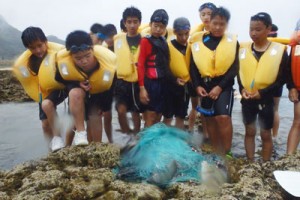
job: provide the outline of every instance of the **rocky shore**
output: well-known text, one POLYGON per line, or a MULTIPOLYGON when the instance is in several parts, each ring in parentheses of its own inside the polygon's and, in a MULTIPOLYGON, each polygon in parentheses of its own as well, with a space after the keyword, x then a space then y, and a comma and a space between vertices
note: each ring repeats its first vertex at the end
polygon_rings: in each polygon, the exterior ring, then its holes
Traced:
POLYGON ((113 172, 113 168, 118 165, 120 157, 120 151, 118 147, 110 144, 99 144, 93 143, 85 147, 80 147, 74 146, 65 148, 55 153, 50 153, 45 157, 39 160, 31 161, 18 165, 9 171, 0 171, 0 199, 4 200, 15 199, 76 199, 96 199, 98 200, 113 199, 123 200, 134 199, 222 199, 227 200, 232 199, 286 199, 291 198, 278 184, 275 180, 273 174, 273 170, 300 170, 300 153, 285 157, 273 162, 259 163, 248 163, 243 160, 234 160, 229 161, 229 166, 231 174, 231 182, 222 185, 220 192, 215 192, 203 185, 197 185, 190 183, 179 183, 163 190, 153 185, 145 183, 130 183, 118 180, 113 172))
MULTIPOLYGON (((29 200, 40 199, 88 199, 103 200, 122 199, 126 200, 131 199, 220 199, 228 200, 232 199, 294 199, 281 188, 274 178, 273 171, 278 170, 287 170, 300 171, 300 152, 290 156, 286 156, 275 161, 263 163, 257 162, 253 163, 249 163, 243 159, 232 159, 228 161, 229 183, 223 184, 219 191, 213 190, 204 185, 198 185, 191 183, 178 183, 166 189, 161 189, 153 185, 145 183, 130 183, 119 180, 113 172, 114 167, 116 167, 120 159, 120 149, 114 145, 106 144, 97 144, 93 143, 85 147, 78 147, 74 146, 65 148, 55 153, 50 153, 45 157, 39 160, 31 161, 18 165, 8 171, 0 171, 0 200, 19 199, 29 200)), ((30 99, 24 92, 20 84, 12 75, 11 70, 0 70, 0 103, 5 102, 17 102, 30 101, 30 99)))
POLYGON ((4 69, 0 69, 0 103, 7 102, 21 102, 32 101, 29 97, 24 91, 24 90, 18 80, 14 77, 12 72, 10 69, 6 68, 4 69))

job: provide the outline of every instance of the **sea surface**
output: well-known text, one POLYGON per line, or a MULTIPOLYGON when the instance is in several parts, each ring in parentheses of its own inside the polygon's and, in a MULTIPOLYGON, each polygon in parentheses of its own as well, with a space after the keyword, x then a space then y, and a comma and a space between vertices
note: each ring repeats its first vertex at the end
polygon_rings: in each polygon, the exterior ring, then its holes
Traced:
MULTIPOLYGON (((38 104, 32 102, 30 103, 8 103, 0 104, 0 170, 9 170, 18 164, 26 161, 40 158, 48 154, 48 145, 43 136, 41 125, 41 123, 38 117, 38 104)), ((292 123, 293 117, 293 104, 288 100, 287 95, 288 91, 284 88, 283 95, 281 99, 279 108, 280 117, 279 144, 275 144, 275 151, 278 156, 284 155, 286 151, 286 144, 288 133, 292 123)), ((245 157, 244 142, 244 127, 242 121, 240 99, 236 98, 234 104, 232 116, 234 132, 232 150, 235 157, 245 157)), ((112 123, 113 127, 114 141, 121 144, 124 139, 124 135, 116 131, 119 127, 116 110, 113 110, 113 119, 112 123)), ((64 116, 66 112, 66 107, 62 104, 58 106, 58 111, 60 116, 64 116)), ((256 148, 258 151, 261 147, 261 142, 257 137, 256 142, 256 148)), ((107 138, 103 132, 103 142, 107 142, 107 138)))

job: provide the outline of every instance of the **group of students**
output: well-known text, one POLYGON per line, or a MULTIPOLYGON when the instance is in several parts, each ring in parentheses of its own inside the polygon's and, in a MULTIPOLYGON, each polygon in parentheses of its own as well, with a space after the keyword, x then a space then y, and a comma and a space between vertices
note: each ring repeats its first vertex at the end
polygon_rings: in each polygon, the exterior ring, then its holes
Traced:
POLYGON ((266 161, 270 160, 273 146, 271 132, 274 119, 274 92, 285 83, 290 91, 289 96, 295 107, 295 117, 288 140, 288 153, 293 153, 297 148, 300 138, 300 110, 299 105, 300 75, 295 66, 299 66, 300 47, 299 33, 294 35, 290 60, 285 45, 268 40, 268 35, 271 31, 272 21, 269 13, 261 12, 251 16, 249 34, 253 42, 239 43, 236 35, 226 31, 231 15, 225 7, 217 7, 211 3, 204 3, 198 8, 202 23, 192 29, 189 21, 186 17, 175 18, 172 29, 168 28, 169 16, 164 9, 156 9, 150 19, 149 25, 141 26, 141 11, 134 7, 129 7, 124 10, 121 22, 124 32, 117 34, 114 28, 109 28, 111 34, 103 33, 99 24, 92 25, 90 33, 79 30, 71 32, 66 39, 65 48, 60 45, 49 42, 40 28, 30 26, 22 32, 23 45, 29 49, 21 55, 13 68, 14 72, 31 98, 40 104, 40 116, 44 133, 51 141, 51 150, 55 151, 67 145, 86 145, 91 141, 102 142, 102 116, 104 116, 104 128, 110 142, 112 142, 111 119, 112 102, 114 98, 121 131, 127 134, 140 132, 142 118, 145 128, 162 121, 169 126, 175 115, 175 126, 184 130, 184 120, 187 115, 190 98, 192 105, 189 130, 192 130, 197 111, 201 113, 201 117, 204 133, 209 139, 215 152, 230 156, 233 130, 231 116, 234 98, 233 82, 237 75, 241 98, 243 122, 245 126, 245 146, 247 158, 254 161, 255 146, 256 120, 258 115, 262 142, 262 159, 266 161), (61 138, 59 129, 56 125, 57 116, 56 106, 68 97, 69 111, 74 120, 74 130, 67 134, 65 141, 61 138), (133 129, 130 128, 127 117, 128 112, 132 113, 133 129))

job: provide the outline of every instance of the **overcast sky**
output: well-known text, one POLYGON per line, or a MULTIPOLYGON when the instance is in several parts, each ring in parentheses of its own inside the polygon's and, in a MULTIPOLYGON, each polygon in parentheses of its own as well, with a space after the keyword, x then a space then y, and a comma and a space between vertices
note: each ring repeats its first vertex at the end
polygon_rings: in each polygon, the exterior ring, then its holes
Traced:
MULTIPOLYGON (((69 32, 78 29, 89 31, 90 26, 96 22, 103 24, 112 23, 116 25, 119 31, 119 22, 122 16, 123 10, 127 7, 134 6, 140 9, 142 13, 142 23, 148 23, 151 15, 155 9, 162 8, 166 9, 170 18, 169 25, 171 26, 175 18, 183 16, 188 18, 193 26, 200 22, 198 11, 199 6, 208 1, 190 0, 98 0, 4 0, 0 0, 0 13, 6 20, 10 24, 22 32, 27 26, 38 26, 42 28, 46 35, 54 35, 64 40, 69 32)), ((300 0, 211 0, 218 6, 225 6, 231 13, 231 18, 228 32, 239 34, 239 41, 249 40, 248 31, 250 17, 258 12, 264 11, 269 13, 272 17, 273 21, 279 28, 279 36, 285 37, 289 37, 295 27, 297 21, 300 17, 300 0)))

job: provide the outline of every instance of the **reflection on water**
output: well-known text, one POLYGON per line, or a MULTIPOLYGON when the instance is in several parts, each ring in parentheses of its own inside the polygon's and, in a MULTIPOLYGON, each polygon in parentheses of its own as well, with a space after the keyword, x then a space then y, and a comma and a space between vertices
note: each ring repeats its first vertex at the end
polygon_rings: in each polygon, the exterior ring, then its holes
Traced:
MULTIPOLYGON (((0 133, 1 137, 0 142, 0 169, 9 169, 17 164, 29 160, 39 158, 48 154, 48 146, 44 139, 40 122, 38 116, 38 107, 37 103, 8 103, 6 104, 0 104, 0 133)), ((287 137, 293 118, 293 105, 288 101, 286 89, 280 102, 280 116, 281 120, 280 125, 279 136, 281 144, 276 146, 277 152, 282 156, 286 150, 286 143, 287 137)), ((233 120, 234 134, 232 151, 234 155, 241 156, 245 155, 243 138, 244 140, 244 127, 242 123, 241 106, 238 99, 235 99, 232 116, 233 120)), ((117 113, 113 110, 113 129, 115 130, 119 128, 117 117, 117 113)), ((64 113, 64 106, 60 105, 58 108, 60 114, 64 113)), ((257 147, 261 143, 256 139, 257 147)), ((106 141, 106 137, 102 140, 106 141)))

